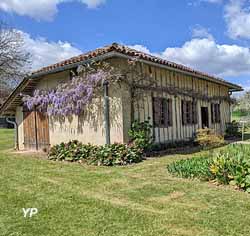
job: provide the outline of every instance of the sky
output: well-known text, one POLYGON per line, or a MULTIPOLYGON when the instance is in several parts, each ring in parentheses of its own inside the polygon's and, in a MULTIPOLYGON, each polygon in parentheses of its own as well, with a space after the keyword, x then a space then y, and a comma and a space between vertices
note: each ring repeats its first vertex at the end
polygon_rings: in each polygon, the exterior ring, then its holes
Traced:
POLYGON ((19 31, 23 36, 26 50, 32 54, 32 69, 36 69, 85 52, 116 42, 163 58, 172 61, 212 74, 241 85, 246 89, 250 89, 250 0, 128 0, 124 1, 118 0, 0 0, 0 18, 19 31))

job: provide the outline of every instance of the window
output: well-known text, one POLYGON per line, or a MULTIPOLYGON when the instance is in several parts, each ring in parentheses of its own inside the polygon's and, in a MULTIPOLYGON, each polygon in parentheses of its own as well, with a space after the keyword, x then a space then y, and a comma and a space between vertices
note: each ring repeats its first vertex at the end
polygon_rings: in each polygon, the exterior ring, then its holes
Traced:
POLYGON ((220 106, 220 104, 218 104, 212 103, 211 106, 211 115, 212 123, 220 123, 221 121, 220 106))
POLYGON ((188 101, 182 100, 182 124, 185 125, 197 124, 198 120, 197 119, 197 102, 195 101, 188 101))
POLYGON ((168 127, 173 125, 172 114, 172 99, 160 98, 157 97, 153 98, 153 112, 154 126, 157 127, 163 128, 164 127, 168 127))

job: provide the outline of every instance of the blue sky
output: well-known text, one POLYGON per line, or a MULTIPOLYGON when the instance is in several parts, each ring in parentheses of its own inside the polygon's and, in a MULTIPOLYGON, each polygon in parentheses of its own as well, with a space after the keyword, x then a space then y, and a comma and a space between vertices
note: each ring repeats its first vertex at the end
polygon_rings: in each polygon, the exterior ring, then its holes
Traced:
POLYGON ((149 53, 222 77, 250 89, 250 53, 249 49, 250 43, 250 0, 242 0, 227 1, 219 0, 180 0, 176 1, 156 0, 128 0, 124 1, 112 0, 44 0, 43 2, 35 0, 0 0, 0 17, 21 32, 24 36, 26 44, 26 50, 30 51, 33 56, 33 69, 55 62, 92 49, 116 42, 131 46, 149 53))

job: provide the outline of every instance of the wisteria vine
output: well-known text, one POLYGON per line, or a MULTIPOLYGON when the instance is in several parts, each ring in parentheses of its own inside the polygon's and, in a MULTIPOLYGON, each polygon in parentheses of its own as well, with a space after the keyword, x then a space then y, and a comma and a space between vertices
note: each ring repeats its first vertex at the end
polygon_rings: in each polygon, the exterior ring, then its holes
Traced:
POLYGON ((73 77, 69 82, 62 83, 58 85, 55 89, 49 91, 43 90, 35 90, 32 96, 27 95, 23 95, 23 101, 25 106, 30 110, 36 109, 47 113, 48 115, 59 116, 78 115, 82 113, 87 104, 91 102, 92 98, 93 98, 98 87, 100 87, 102 81, 103 81, 109 77, 109 71, 105 71, 101 69, 98 69, 89 73, 82 73, 82 75, 78 75, 73 77))

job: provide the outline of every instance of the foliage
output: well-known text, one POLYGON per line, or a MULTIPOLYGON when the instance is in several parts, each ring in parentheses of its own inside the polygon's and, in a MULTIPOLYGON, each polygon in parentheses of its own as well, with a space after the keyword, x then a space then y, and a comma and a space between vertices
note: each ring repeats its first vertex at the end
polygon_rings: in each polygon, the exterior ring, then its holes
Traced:
POLYGON ((22 94, 24 103, 30 111, 35 107, 40 110, 54 116, 61 116, 78 115, 82 113, 87 104, 91 102, 94 97, 100 97, 101 84, 105 81, 112 84, 116 83, 120 85, 121 81, 131 94, 131 107, 134 107, 134 102, 145 98, 146 92, 138 87, 143 80, 146 88, 151 88, 158 83, 146 74, 146 72, 141 72, 138 68, 138 59, 136 56, 135 58, 127 60, 127 66, 125 67, 118 64, 114 67, 109 63, 103 61, 101 62, 92 62, 78 67, 76 72, 71 71, 73 75, 72 79, 58 85, 52 90, 35 90, 32 96, 22 94))
POLYGON ((173 174, 180 177, 185 178, 198 178, 204 180, 209 180, 213 179, 213 176, 209 168, 212 162, 211 158, 203 157, 195 157, 190 159, 177 161, 178 162, 174 162, 167 166, 168 171, 173 174))
POLYGON ((49 115, 60 116, 66 116, 74 114, 78 115, 82 113, 86 105, 89 104, 95 95, 98 87, 100 87, 100 83, 104 81, 109 76, 109 72, 102 69, 97 68, 93 69, 83 67, 82 69, 79 69, 79 75, 73 77, 70 81, 63 83, 59 84, 54 90, 46 91, 48 90, 35 90, 32 96, 27 95, 23 95, 23 100, 28 109, 31 110, 35 107, 39 110, 46 111, 49 115))
POLYGON ((74 140, 67 143, 63 143, 53 146, 50 150, 49 155, 49 159, 53 160, 64 161, 71 161, 73 162, 78 161, 82 159, 87 159, 85 158, 89 157, 92 152, 96 147, 90 144, 83 144, 76 140, 74 140))
POLYGON ((206 128, 207 129, 201 129, 197 130, 196 134, 195 143, 196 143, 202 147, 204 148, 217 147, 218 147, 224 144, 224 140, 223 136, 217 135, 214 130, 206 128))
POLYGON ((210 167, 210 169, 213 174, 215 178, 219 183, 228 184, 234 185, 250 193, 250 147, 247 145, 231 145, 226 152, 223 151, 219 152, 217 156, 213 159, 213 163, 210 167))
POLYGON ((153 140, 151 135, 152 125, 151 125, 149 120, 142 122, 140 122, 136 120, 137 121, 134 121, 131 128, 128 133, 131 140, 131 142, 132 142, 141 149, 145 151, 149 149, 152 145, 153 140))
POLYGON ((101 165, 105 166, 124 165, 141 162, 142 160, 142 150, 136 146, 134 145, 117 144, 119 143, 115 144, 100 146, 94 149, 91 153, 91 155, 88 159, 88 163, 100 166, 101 165))
POLYGON ((230 122, 232 123, 227 123, 227 125, 225 133, 226 133, 225 136, 228 137, 237 137, 241 135, 240 128, 240 124, 238 122, 234 121, 230 122))
POLYGON ((238 111, 236 110, 249 114, 250 112, 250 91, 246 91, 237 101, 237 104, 234 109, 234 110, 238 111))
POLYGON ((126 165, 142 161, 142 154, 143 154, 141 149, 135 145, 118 144, 118 143, 107 145, 101 146, 97 146, 89 144, 83 144, 76 140, 66 143, 62 143, 58 145, 53 146, 50 151, 48 157, 50 160, 65 161, 77 162, 78 161, 84 161, 89 164, 96 165, 110 166, 119 165, 126 165))
POLYGON ((223 149, 217 153, 211 153, 207 155, 198 158, 196 157, 190 159, 178 161, 167 166, 168 171, 173 174, 181 177, 188 178, 198 178, 204 180, 214 180, 221 184, 228 184, 233 185, 250 193, 250 146, 246 145, 230 145, 225 149, 223 149))

